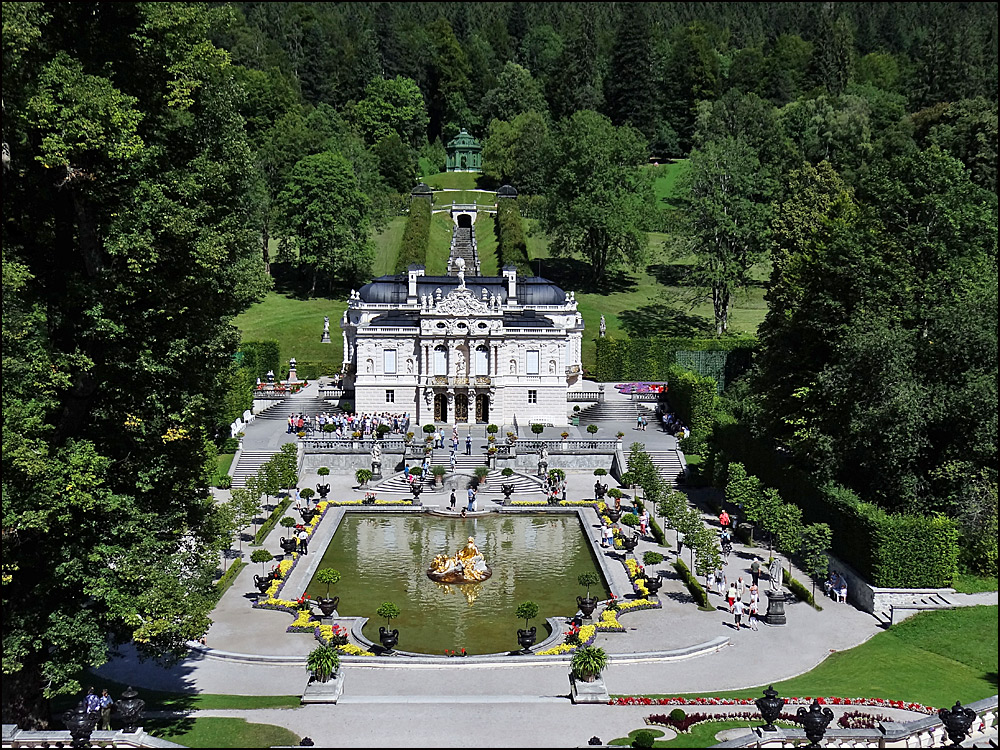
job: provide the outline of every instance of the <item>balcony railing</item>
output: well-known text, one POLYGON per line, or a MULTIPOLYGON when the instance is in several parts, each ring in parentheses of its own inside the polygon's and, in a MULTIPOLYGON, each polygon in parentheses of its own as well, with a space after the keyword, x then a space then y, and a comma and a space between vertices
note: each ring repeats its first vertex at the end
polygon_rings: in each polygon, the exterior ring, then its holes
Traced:
POLYGON ((366 439, 362 438, 356 440, 348 438, 347 439, 315 437, 305 437, 299 441, 306 453, 335 453, 366 454, 371 452, 373 445, 377 443, 383 453, 402 454, 406 447, 405 437, 387 437, 381 440, 366 439))
POLYGON ((567 391, 567 402, 597 402, 603 400, 603 392, 595 391, 567 391))

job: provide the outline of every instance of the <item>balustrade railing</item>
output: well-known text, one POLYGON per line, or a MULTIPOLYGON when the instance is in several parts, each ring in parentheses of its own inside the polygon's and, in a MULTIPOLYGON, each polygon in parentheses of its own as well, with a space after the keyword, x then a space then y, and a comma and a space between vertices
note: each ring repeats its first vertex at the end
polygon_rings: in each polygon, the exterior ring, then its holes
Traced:
POLYGON ((516 443, 517 449, 522 452, 539 452, 544 446, 549 452, 566 450, 591 452, 603 454, 615 452, 618 445, 618 440, 601 439, 597 440, 579 439, 553 440, 529 440, 519 439, 516 443))
POLYGON ((319 389, 320 398, 333 399, 337 399, 342 398, 345 394, 344 388, 327 386, 319 389))
POLYGON ((601 400, 602 393, 597 391, 567 391, 567 402, 596 402, 601 400))
POLYGON ((378 440, 360 438, 356 440, 352 439, 313 437, 305 437, 299 441, 306 453, 328 452, 337 453, 370 453, 374 444, 378 444, 383 453, 403 453, 406 448, 406 442, 404 438, 386 438, 378 440))

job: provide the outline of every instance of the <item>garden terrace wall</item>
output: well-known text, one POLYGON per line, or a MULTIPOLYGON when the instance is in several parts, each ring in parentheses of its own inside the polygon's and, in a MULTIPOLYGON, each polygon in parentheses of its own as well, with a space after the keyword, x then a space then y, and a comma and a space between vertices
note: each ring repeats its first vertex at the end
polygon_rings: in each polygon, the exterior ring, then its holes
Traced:
POLYGON ((596 375, 599 381, 644 380, 655 381, 668 380, 672 366, 679 366, 715 380, 718 393, 750 369, 758 339, 749 337, 721 339, 681 338, 622 338, 606 337, 598 339, 596 375))
POLYGON ((851 490, 829 483, 821 485, 739 424, 717 424, 713 436, 716 453, 714 477, 726 476, 729 462, 741 461, 750 475, 757 476, 764 485, 775 488, 784 499, 799 506, 807 523, 828 523, 833 533, 832 552, 850 565, 873 586, 885 588, 936 588, 948 586, 957 572, 958 551, 958 531, 954 521, 945 517, 891 514, 871 504, 863 502, 851 490))

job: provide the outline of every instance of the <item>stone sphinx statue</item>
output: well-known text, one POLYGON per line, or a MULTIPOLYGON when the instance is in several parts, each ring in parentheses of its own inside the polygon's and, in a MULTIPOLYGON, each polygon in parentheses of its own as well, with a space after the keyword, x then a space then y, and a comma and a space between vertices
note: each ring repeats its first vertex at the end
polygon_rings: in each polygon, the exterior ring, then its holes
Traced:
POLYGON ((469 537, 466 546, 459 550, 453 558, 442 554, 436 556, 427 572, 428 577, 439 583, 469 583, 487 580, 492 575, 492 571, 486 563, 484 558, 477 548, 473 537, 469 537))

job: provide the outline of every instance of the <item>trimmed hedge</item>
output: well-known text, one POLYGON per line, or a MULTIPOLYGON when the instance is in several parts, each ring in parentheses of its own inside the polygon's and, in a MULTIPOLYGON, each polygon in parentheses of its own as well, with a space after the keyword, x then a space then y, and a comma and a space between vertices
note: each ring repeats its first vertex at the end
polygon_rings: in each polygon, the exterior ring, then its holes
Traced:
POLYGON ((396 274, 405 274, 411 264, 426 265, 426 258, 429 239, 431 219, 431 204, 423 198, 416 198, 411 201, 408 219, 403 233, 395 269, 396 274))
POLYGON ((497 203, 497 212, 495 218, 495 229, 500 268, 507 266, 516 266, 519 275, 530 275, 530 262, 527 250, 521 216, 516 201, 509 199, 499 199, 497 203))
POLYGON ((280 371, 280 348, 278 342, 274 340, 264 340, 260 341, 246 341, 241 343, 236 355, 236 359, 238 366, 250 372, 251 376, 255 379, 259 376, 263 381, 268 371, 274 371, 277 375, 280 371))
POLYGON ((253 546, 260 546, 275 526, 280 518, 284 516, 285 512, 292 503, 291 498, 284 498, 271 513, 266 521, 261 526, 255 535, 253 542, 253 546))
POLYGON ((700 609, 709 610, 715 609, 709 604, 708 595, 695 577, 693 576, 688 568, 680 558, 674 561, 673 566, 679 575, 700 609))
POLYGON ((748 370, 752 363, 752 355, 758 344, 756 337, 710 338, 620 338, 606 337, 597 339, 597 357, 596 376, 599 381, 644 380, 656 381, 669 379, 671 368, 676 365, 715 380, 718 393, 748 370))
POLYGON ((231 586, 243 568, 249 564, 241 560, 235 560, 229 567, 223 575, 215 584, 215 588, 214 595, 217 603, 225 593, 231 586))
POLYGON ((682 441, 681 449, 685 452, 700 453, 704 447, 707 439, 712 432, 715 419, 717 393, 715 381, 710 378, 701 376, 696 373, 682 370, 675 365, 671 370, 671 376, 669 380, 669 398, 671 406, 680 419, 686 424, 691 431, 690 437, 682 441))
POLYGON ((816 603, 810 589, 800 582, 792 577, 789 570, 785 569, 783 583, 797 599, 810 605, 820 612, 823 608, 816 603))
POLYGON ((777 490, 785 500, 792 499, 802 510, 805 523, 828 523, 833 533, 832 552, 851 566, 874 586, 915 588, 948 586, 957 572, 959 534, 955 522, 942 516, 921 516, 889 513, 878 507, 860 500, 853 491, 831 483, 820 485, 755 436, 744 426, 723 421, 716 424, 713 438, 716 454, 715 477, 726 477, 729 463, 738 461, 745 465, 748 474, 758 477, 763 485, 777 490))

